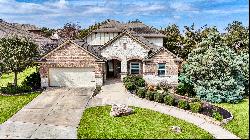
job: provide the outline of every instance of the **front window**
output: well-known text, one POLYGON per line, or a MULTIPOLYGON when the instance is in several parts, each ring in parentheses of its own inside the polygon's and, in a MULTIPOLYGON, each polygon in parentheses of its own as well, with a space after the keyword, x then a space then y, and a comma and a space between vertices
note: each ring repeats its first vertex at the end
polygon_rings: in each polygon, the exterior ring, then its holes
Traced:
POLYGON ((161 63, 162 64, 158 64, 158 75, 160 76, 164 76, 165 74, 165 68, 166 70, 165 64, 161 63))
POLYGON ((130 73, 133 74, 139 74, 140 72, 140 63, 138 62, 134 62, 130 63, 130 73))

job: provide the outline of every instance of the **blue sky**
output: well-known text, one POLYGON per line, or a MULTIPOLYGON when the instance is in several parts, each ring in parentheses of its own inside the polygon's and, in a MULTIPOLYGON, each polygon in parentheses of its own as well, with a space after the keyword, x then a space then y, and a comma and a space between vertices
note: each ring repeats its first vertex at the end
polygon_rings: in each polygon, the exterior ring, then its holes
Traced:
POLYGON ((175 23, 182 29, 185 25, 189 26, 195 23, 195 27, 198 28, 206 24, 209 26, 216 25, 221 32, 228 24, 235 20, 241 21, 245 25, 249 26, 249 0, 0 0, 0 18, 1 18, 9 22, 25 23, 34 24, 40 27, 59 28, 68 22, 78 23, 83 28, 100 21, 107 19, 113 19, 125 22, 132 20, 138 19, 151 26, 158 28, 167 26, 167 25, 175 23))

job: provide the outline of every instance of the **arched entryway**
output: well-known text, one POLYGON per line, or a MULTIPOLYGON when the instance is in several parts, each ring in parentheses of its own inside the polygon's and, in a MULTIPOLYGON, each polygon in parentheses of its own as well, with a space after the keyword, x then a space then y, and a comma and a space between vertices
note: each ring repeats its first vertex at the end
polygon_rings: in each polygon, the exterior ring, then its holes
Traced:
POLYGON ((110 59, 112 60, 108 60, 107 63, 106 68, 107 66, 107 78, 120 78, 121 74, 120 76, 121 70, 121 61, 116 59, 110 59))

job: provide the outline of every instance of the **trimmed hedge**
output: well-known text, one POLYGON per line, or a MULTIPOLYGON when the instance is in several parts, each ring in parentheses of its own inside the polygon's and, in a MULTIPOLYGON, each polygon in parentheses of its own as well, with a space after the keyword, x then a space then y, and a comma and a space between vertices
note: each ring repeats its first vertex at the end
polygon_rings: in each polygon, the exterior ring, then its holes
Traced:
POLYGON ((26 85, 18 86, 9 85, 6 87, 1 87, 0 92, 4 94, 17 94, 31 92, 32 90, 32 88, 31 87, 26 85))

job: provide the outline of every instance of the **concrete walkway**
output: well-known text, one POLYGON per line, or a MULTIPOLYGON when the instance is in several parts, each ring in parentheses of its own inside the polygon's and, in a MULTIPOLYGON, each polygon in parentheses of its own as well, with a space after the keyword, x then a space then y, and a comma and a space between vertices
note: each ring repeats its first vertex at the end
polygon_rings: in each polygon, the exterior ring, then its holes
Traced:
POLYGON ((122 82, 121 81, 117 81, 111 80, 113 81, 107 81, 107 83, 102 87, 102 91, 98 94, 92 99, 90 101, 88 107, 97 106, 109 105, 116 104, 126 104, 130 106, 145 108, 153 110, 169 115, 173 116, 191 123, 207 131, 215 137, 213 138, 220 139, 241 139, 220 126, 211 123, 204 119, 197 116, 191 114, 183 110, 170 106, 154 102, 139 98, 138 97, 133 95, 126 92, 122 82))
POLYGON ((0 126, 0 139, 62 139, 77 139, 77 127, 79 123, 86 105, 90 98, 92 94, 93 89, 87 88, 75 89, 59 88, 57 89, 49 89, 45 91, 23 108, 17 113, 12 117, 0 126))

